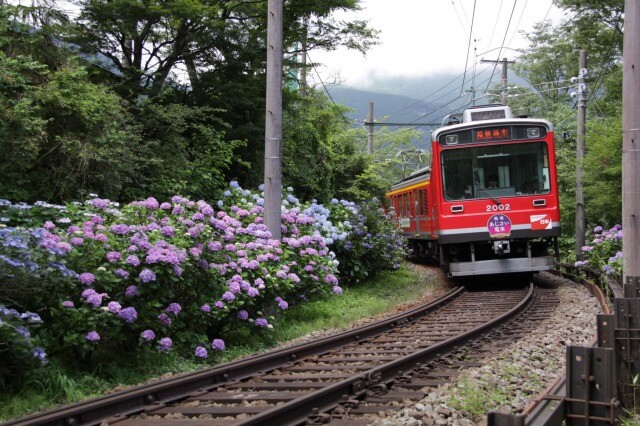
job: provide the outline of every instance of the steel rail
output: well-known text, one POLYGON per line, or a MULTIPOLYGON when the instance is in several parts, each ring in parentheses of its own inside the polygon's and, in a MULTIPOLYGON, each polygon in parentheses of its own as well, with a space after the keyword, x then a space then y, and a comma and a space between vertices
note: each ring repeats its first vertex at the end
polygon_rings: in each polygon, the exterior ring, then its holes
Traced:
POLYGON ((254 426, 261 425, 270 426, 276 424, 280 426, 291 426, 304 423, 309 414, 316 410, 322 412, 332 409, 347 395, 358 397, 364 395, 372 386, 389 384, 397 376, 399 371, 408 372, 419 363, 431 362, 444 355, 453 352, 461 346, 475 340, 488 331, 509 320, 519 313, 530 301, 533 295, 534 286, 531 282, 524 298, 513 308, 500 316, 496 317, 484 324, 457 336, 365 372, 308 394, 298 399, 283 404, 268 410, 235 424, 245 426, 254 426))
POLYGON ((3 426, 32 426, 39 425, 64 426, 97 425, 115 416, 121 419, 126 416, 151 410, 159 405, 171 403, 188 397, 197 391, 211 389, 230 380, 241 380, 258 372, 276 368, 298 359, 323 353, 375 335, 426 315, 455 299, 465 292, 465 288, 461 286, 453 289, 438 299, 427 304, 374 323, 310 342, 253 356, 237 361, 232 361, 213 368, 184 374, 177 377, 138 386, 83 402, 48 410, 4 423, 3 426))

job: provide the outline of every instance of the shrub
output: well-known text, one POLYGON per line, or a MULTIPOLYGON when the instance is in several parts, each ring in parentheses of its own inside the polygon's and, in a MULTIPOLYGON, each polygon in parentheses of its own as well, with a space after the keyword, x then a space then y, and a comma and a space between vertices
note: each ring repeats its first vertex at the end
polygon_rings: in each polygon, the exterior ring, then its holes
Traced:
POLYGON ((622 246, 622 241, 623 233, 621 225, 618 224, 606 231, 602 226, 595 227, 590 235, 591 243, 583 247, 584 260, 575 261, 575 267, 590 267, 605 274, 619 277, 622 273, 622 261, 623 257, 622 246))
MULTIPOLYGON (((51 358, 80 364, 107 361, 133 351, 174 351, 198 359, 208 358, 211 353, 225 349, 224 337, 230 332, 241 329, 262 332, 270 329, 273 318, 292 304, 342 291, 338 283, 338 265, 345 282, 354 282, 383 270, 397 267, 403 255, 402 241, 375 201, 359 204, 337 200, 327 207, 315 203, 301 204, 289 187, 282 193, 282 241, 273 240, 264 223, 263 194, 241 188, 236 182, 232 182, 215 205, 178 196, 162 203, 151 197, 122 206, 94 195, 84 203, 73 203, 66 206, 11 204, 5 200, 1 206, 0 243, 2 247, 0 258, 0 303, 37 312, 44 321, 35 334, 51 358)), ((34 359, 35 342, 16 335, 17 325, 11 324, 13 346, 7 350, 15 367, 31 351, 34 359)), ((11 323, 19 320, 11 315, 11 323)))
POLYGON ((325 237, 328 244, 332 247, 340 266, 340 278, 347 283, 352 283, 361 281, 367 277, 386 270, 397 269, 405 254, 405 242, 388 216, 384 212, 376 198, 358 204, 344 200, 333 199, 327 208, 313 203, 306 211, 316 218, 316 225, 325 237))
POLYGON ((43 348, 39 346, 36 338, 32 337, 34 331, 42 321, 38 315, 32 312, 20 312, 0 304, 0 389, 4 389, 11 383, 15 385, 27 374, 32 370, 47 363, 46 353, 43 348))

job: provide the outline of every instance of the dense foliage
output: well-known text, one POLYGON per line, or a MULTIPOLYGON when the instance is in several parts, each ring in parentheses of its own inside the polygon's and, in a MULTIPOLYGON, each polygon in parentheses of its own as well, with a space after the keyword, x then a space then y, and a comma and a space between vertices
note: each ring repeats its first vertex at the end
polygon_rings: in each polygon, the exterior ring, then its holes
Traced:
MULTIPOLYGON (((0 184, 0 196, 11 200, 64 202, 98 192, 103 197, 124 202, 145 197, 167 198, 176 193, 202 199, 220 192, 231 178, 246 186, 256 186, 263 180, 266 3, 226 2, 207 0, 184 4, 81 1, 79 20, 70 21, 57 5, 11 6, 1 2, 0 21, 0 169, 5 177, 0 184), (177 68, 187 69, 185 76, 176 75, 177 68)), ((363 176, 372 162, 356 149, 353 140, 340 140, 340 134, 349 131, 343 110, 329 105, 328 100, 311 89, 302 97, 287 84, 284 97, 285 135, 284 183, 298 186, 302 199, 328 201, 334 196, 345 196, 353 185, 352 176, 363 176)), ((357 0, 335 0, 318 3, 294 2, 286 6, 285 46, 297 46, 304 37, 306 49, 333 49, 343 44, 362 53, 377 40, 377 33, 361 21, 338 21, 331 15, 334 10, 359 9, 357 0)), ((287 80, 291 81, 300 65, 288 59, 293 51, 286 54, 287 80)), ((371 193, 365 190, 358 193, 358 199, 367 199, 371 193)))
POLYGON ((576 94, 578 90, 576 82, 571 80, 579 75, 579 50, 584 49, 587 53, 587 117, 585 142, 586 152, 582 166, 584 170, 585 215, 588 229, 603 224, 613 225, 621 222, 621 179, 622 133, 621 129, 622 95, 622 31, 624 2, 620 0, 606 1, 587 1, 559 0, 558 5, 566 11, 566 18, 560 25, 553 27, 549 21, 538 24, 535 30, 528 36, 530 47, 519 59, 514 70, 532 85, 534 90, 518 89, 519 96, 509 100, 515 111, 549 119, 554 124, 556 137, 563 232, 565 236, 573 236, 575 223, 576 153, 576 94))
POLYGON ((14 204, 4 200, 0 231, 0 300, 2 319, 0 330, 11 346, 0 348, 0 355, 5 360, 2 378, 9 378, 20 372, 29 372, 24 359, 44 361, 47 354, 61 362, 72 362, 89 367, 124 353, 150 350, 168 351, 174 348, 184 355, 207 359, 210 352, 225 349, 224 335, 240 328, 269 329, 274 315, 293 304, 343 291, 338 283, 339 277, 346 284, 383 271, 397 268, 404 254, 402 241, 376 202, 359 204, 335 200, 327 208, 316 202, 301 204, 290 188, 283 193, 282 220, 282 241, 273 240, 263 223, 263 194, 244 189, 234 180, 216 204, 175 196, 161 203, 152 197, 122 206, 112 201, 94 196, 85 202, 65 206, 14 204))

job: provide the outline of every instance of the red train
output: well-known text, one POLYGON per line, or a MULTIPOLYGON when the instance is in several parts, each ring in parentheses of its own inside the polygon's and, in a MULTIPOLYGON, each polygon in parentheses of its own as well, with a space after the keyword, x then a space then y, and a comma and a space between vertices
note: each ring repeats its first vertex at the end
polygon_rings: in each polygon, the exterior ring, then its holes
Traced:
POLYGON ((413 256, 436 258, 451 277, 508 273, 531 273, 551 269, 558 252, 557 238, 560 234, 560 220, 554 136, 552 124, 548 120, 514 117, 510 108, 504 105, 490 105, 470 108, 460 115, 448 116, 448 124, 432 132, 431 166, 417 171, 393 186, 387 196, 395 210, 397 223, 409 241, 413 256))

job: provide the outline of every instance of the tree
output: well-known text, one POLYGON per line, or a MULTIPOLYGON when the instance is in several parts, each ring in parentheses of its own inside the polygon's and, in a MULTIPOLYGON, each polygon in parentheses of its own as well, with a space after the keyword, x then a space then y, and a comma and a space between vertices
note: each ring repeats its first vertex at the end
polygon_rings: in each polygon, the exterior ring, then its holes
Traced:
MULTIPOLYGON (((169 76, 180 64, 187 70, 191 86, 199 86, 200 73, 234 65, 239 72, 262 73, 264 68, 266 35, 266 2, 248 2, 240 0, 196 0, 189 2, 167 2, 155 0, 116 0, 108 2, 97 0, 80 0, 81 12, 75 40, 87 54, 102 54, 112 62, 114 71, 122 75, 124 88, 134 94, 144 93, 153 96, 157 95, 169 76)), ((340 22, 331 18, 331 11, 338 9, 358 9, 358 0, 332 0, 321 2, 298 1, 290 1, 285 8, 285 45, 291 45, 305 34, 309 48, 321 47, 328 49, 341 45, 363 51, 375 40, 375 33, 362 22, 340 22), (310 26, 302 25, 302 16, 309 17, 310 26)))
POLYGON ((622 47, 622 22, 623 0, 559 0, 559 5, 567 10, 567 17, 561 25, 554 28, 549 22, 539 23, 528 37, 531 47, 519 60, 514 69, 531 83, 534 89, 528 96, 513 99, 517 108, 526 109, 535 115, 549 119, 555 125, 563 229, 569 234, 573 232, 575 206, 575 156, 576 122, 575 99, 569 95, 577 90, 577 85, 571 79, 579 74, 578 65, 579 49, 586 48, 588 55, 587 77, 588 86, 586 152, 584 167, 585 173, 586 219, 593 223, 600 221, 615 221, 620 215, 621 205, 619 197, 606 195, 611 191, 602 191, 605 184, 615 188, 620 188, 619 151, 622 147, 619 127, 621 98, 620 67, 622 47))

